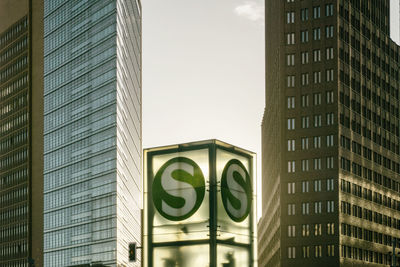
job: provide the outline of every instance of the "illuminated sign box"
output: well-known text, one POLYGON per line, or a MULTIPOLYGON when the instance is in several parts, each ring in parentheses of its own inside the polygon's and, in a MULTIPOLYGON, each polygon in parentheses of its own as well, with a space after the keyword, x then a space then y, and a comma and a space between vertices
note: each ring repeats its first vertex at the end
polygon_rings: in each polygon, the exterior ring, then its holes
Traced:
POLYGON ((255 168, 255 154, 250 152, 216 140, 203 141, 144 150, 144 208, 143 239, 144 251, 143 258, 145 267, 163 267, 182 266, 197 267, 256 266, 256 211, 255 180, 254 176, 255 168))

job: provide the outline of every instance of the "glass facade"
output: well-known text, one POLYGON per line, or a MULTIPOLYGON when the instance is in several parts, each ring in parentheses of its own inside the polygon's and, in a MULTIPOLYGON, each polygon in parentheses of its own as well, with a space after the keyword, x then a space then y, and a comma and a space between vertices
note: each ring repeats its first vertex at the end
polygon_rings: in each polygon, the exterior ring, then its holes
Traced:
POLYGON ((44 189, 44 266, 72 266, 80 264, 100 263, 110 266, 140 266, 140 260, 135 263, 128 263, 128 243, 135 242, 140 246, 141 242, 140 224, 142 202, 141 163, 141 26, 140 2, 135 1, 115 0, 93 1, 46 0, 44 11, 44 189))

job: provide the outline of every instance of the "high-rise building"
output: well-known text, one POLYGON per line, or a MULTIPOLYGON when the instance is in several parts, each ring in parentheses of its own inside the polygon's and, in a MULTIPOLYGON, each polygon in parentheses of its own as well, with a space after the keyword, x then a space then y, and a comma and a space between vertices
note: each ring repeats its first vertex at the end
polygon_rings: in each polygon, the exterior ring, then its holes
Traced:
POLYGON ((265 0, 266 21, 266 106, 262 126, 262 187, 262 217, 258 227, 259 266, 389 266, 392 261, 391 251, 393 241, 397 246, 400 239, 400 170, 399 95, 400 81, 399 48, 389 37, 389 0, 265 0))
POLYGON ((43 78, 43 22, 42 1, 30 0, 1 0, 0 5, 0 267, 11 267, 32 266, 32 262, 37 266, 43 266, 43 204, 43 78))
POLYGON ((44 266, 49 267, 100 263, 109 266, 140 266, 140 259, 135 263, 129 263, 128 249, 130 241, 141 245, 141 216, 142 198, 141 163, 142 159, 141 126, 141 0, 109 0, 95 1, 73 0, 44 0, 44 266))

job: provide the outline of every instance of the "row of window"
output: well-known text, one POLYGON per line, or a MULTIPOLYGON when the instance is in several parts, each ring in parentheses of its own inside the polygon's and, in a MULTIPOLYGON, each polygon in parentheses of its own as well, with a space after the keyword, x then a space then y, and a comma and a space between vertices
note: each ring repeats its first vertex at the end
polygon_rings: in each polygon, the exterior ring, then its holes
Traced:
MULTIPOLYGON (((292 32, 288 33, 286 33, 286 44, 288 45, 292 45, 296 44, 296 33, 292 32)), ((327 25, 325 28, 325 39, 329 39, 334 37, 334 26, 332 25, 327 25)), ((321 39, 321 28, 319 27, 317 28, 313 28, 312 31, 312 35, 313 41, 320 41, 321 39)), ((308 43, 309 41, 309 30, 305 30, 300 32, 300 42, 303 43, 308 43)))
MULTIPOLYGON (((310 235, 310 228, 312 229, 313 227, 314 231, 312 231, 314 236, 322 236, 323 232, 321 223, 317 223, 313 226, 309 224, 302 224, 301 227, 301 236, 304 237, 309 237, 310 235)), ((326 223, 324 231, 326 235, 335 235, 335 223, 326 223)), ((290 237, 295 237, 299 234, 296 230, 296 225, 288 225, 288 232, 287 236, 290 237)))
POLYGON ((6 193, 0 195, 0 205, 4 207, 10 205, 15 204, 15 203, 27 200, 28 192, 28 191, 27 187, 23 186, 23 187, 18 188, 6 193))
POLYGON ((362 240, 379 244, 381 244, 392 247, 393 243, 393 240, 397 245, 398 241, 398 238, 393 237, 389 235, 383 234, 379 232, 369 230, 356 226, 344 223, 342 223, 341 226, 341 235, 342 235, 362 240))
MULTIPOLYGON (((325 77, 324 81, 327 82, 333 82, 335 79, 334 69, 326 69, 324 78, 325 77)), ((322 72, 320 71, 314 71, 312 74, 313 81, 312 79, 313 84, 319 84, 323 82, 322 76, 322 72)), ((296 87, 296 75, 291 74, 286 77, 287 81, 287 87, 290 88, 296 87)), ((309 73, 302 73, 300 76, 301 86, 306 86, 310 84, 310 77, 309 73)), ((288 58, 288 66, 294 66, 294 58, 288 58)), ((287 56, 291 56, 293 55, 289 55, 287 56)))
MULTIPOLYGON (((335 186, 334 179, 332 178, 328 178, 327 180, 326 178, 326 183, 325 190, 329 192, 329 191, 333 191, 335 190, 335 186)), ((320 180, 317 180, 311 181, 314 185, 314 192, 321 192, 322 190, 322 180, 318 179, 320 180)), ((310 181, 303 181, 301 183, 301 193, 309 193, 310 184, 310 181)), ((296 182, 288 182, 288 194, 295 194, 296 192, 296 182)), ((300 185, 300 183, 297 184, 300 185)))
POLYGON ((367 249, 358 248, 344 245, 342 245, 341 248, 341 257, 346 258, 348 258, 361 261, 366 262, 384 264, 390 264, 391 266, 391 262, 392 256, 388 254, 369 250, 367 249))
MULTIPOLYGON (((325 116, 325 120, 326 126, 334 125, 335 122, 334 117, 334 113, 326 113, 325 116)), ((320 114, 315 114, 313 117, 314 124, 313 125, 315 128, 322 127, 322 115, 320 114)), ((302 129, 306 129, 310 127, 310 116, 302 116, 301 119, 301 127, 302 129)), ((288 118, 287 121, 287 130, 295 130, 296 128, 296 118, 288 118)))
POLYGON ((350 171, 354 174, 359 176, 369 181, 369 182, 373 182, 376 184, 381 185, 396 192, 400 192, 400 184, 397 182, 378 172, 372 170, 368 168, 364 167, 359 164, 355 162, 351 162, 351 161, 344 157, 341 157, 340 162, 340 168, 343 170, 350 172, 350 171))
MULTIPOLYGON (((322 162, 322 158, 314 158, 313 160, 312 158, 313 166, 313 170, 321 170, 323 169, 322 162)), ((310 160, 312 159, 304 159, 302 160, 301 161, 301 171, 305 172, 310 170, 310 160)), ((288 173, 295 173, 296 171, 296 161, 294 160, 289 160, 288 163, 288 173)), ((326 163, 324 167, 327 169, 334 169, 334 158, 332 157, 326 157, 326 163)))
POLYGON ((28 40, 27 36, 26 36, 20 40, 13 45, 9 48, 0 54, 0 65, 2 65, 4 64, 15 56, 21 53, 21 51, 25 50, 27 46, 28 40))
POLYGON ((6 173, 1 176, 0 177, 0 191, 7 188, 25 181, 27 181, 28 175, 28 170, 25 168, 21 169, 6 173))
POLYGON ((400 201, 393 199, 392 198, 377 192, 374 192, 371 190, 350 182, 343 179, 341 179, 340 187, 342 192, 345 192, 366 200, 372 201, 380 205, 384 205, 386 207, 396 210, 400 211, 400 201))
POLYGON ((27 17, 25 17, 23 18, 8 29, 7 31, 0 35, 0 49, 6 45, 13 40, 22 33, 26 31, 28 26, 28 21, 27 17))
MULTIPOLYGON (((309 94, 302 94, 300 98, 300 103, 302 108, 307 107, 309 107, 309 102, 310 104, 309 97, 310 99, 309 94)), ((290 109, 295 109, 296 107, 296 96, 288 96, 287 99, 287 108, 290 109)), ((313 104, 314 106, 318 106, 322 105, 322 94, 320 93, 314 93, 313 96, 313 104)), ((325 94, 325 101, 323 101, 327 104, 331 104, 335 102, 334 101, 333 91, 327 91, 325 94)))
POLYGON ((28 209, 27 205, 26 204, 22 204, 24 205, 14 206, 12 208, 4 210, 4 209, 0 211, 0 225, 4 224, 15 223, 16 221, 25 220, 27 219, 28 209))
POLYGON ((359 155, 366 159, 372 161, 377 164, 382 166, 389 170, 396 172, 400 171, 400 163, 399 163, 376 152, 372 152, 372 150, 367 147, 363 146, 357 142, 353 141, 351 141, 351 148, 350 145, 350 139, 342 135, 341 134, 340 143, 341 147, 342 147, 359 155))
POLYGON ((23 224, 18 224, 2 227, 0 229, 0 242, 5 242, 14 240, 19 239, 25 238, 28 232, 28 225, 25 223, 21 223, 23 224))
MULTIPOLYGON (((302 246, 301 248, 302 254, 301 258, 302 256, 303 259, 310 258, 310 248, 314 247, 313 248, 314 255, 313 253, 314 258, 322 258, 323 256, 322 247, 324 246, 320 245, 316 245, 314 246, 302 246)), ((334 257, 335 255, 335 246, 333 245, 326 245, 326 252, 325 252, 327 257, 334 257)), ((295 259, 296 257, 296 247, 288 247, 288 259, 295 259)))
MULTIPOLYGON (((314 207, 314 214, 322 214, 322 201, 317 201, 313 203, 307 202, 303 202, 301 205, 301 214, 304 215, 309 215, 310 213, 310 207, 312 203, 314 207)), ((333 200, 328 200, 324 206, 325 206, 324 211, 327 213, 334 213, 335 211, 335 204, 333 200)), ((288 205, 288 213, 286 213, 290 216, 292 216, 296 215, 296 204, 292 203, 288 205)))
POLYGON ((28 59, 27 55, 24 55, 18 59, 13 63, 8 66, 7 67, 7 68, 2 71, 0 71, 0 84, 6 81, 7 80, 16 73, 22 70, 27 67, 28 59))
POLYGON ((18 241, 20 242, 11 243, 0 246, 0 260, 7 260, 11 258, 26 257, 28 252, 28 245, 26 241, 18 241))
POLYGON ((27 73, 25 73, 17 79, 9 83, 3 87, 0 87, 0 102, 21 89, 25 88, 27 86, 28 82, 28 77, 27 73))
MULTIPOLYGON (((322 136, 316 136, 312 137, 302 137, 301 140, 301 150, 305 150, 309 149, 309 140, 311 139, 313 144, 313 148, 317 149, 321 148, 322 141, 322 136)), ((287 141, 288 147, 287 145, 287 150, 288 152, 292 152, 296 151, 296 139, 288 139, 287 141)), ((327 135, 325 139, 325 146, 328 147, 333 147, 334 145, 334 135, 327 135)))
MULTIPOLYGON (((286 12, 286 20, 287 24, 290 24, 295 23, 295 11, 288 11, 290 12, 286 12)), ((313 9, 313 19, 317 19, 321 18, 321 6, 314 6, 313 9)), ((307 8, 303 8, 305 9, 301 9, 301 21, 308 21, 309 19, 309 9, 307 8)), ((333 16, 333 4, 326 4, 325 7, 325 16, 329 17, 332 16, 333 16)))
POLYGON ((9 136, 1 140, 0 141, 0 152, 9 151, 13 148, 14 148, 21 145, 26 144, 28 135, 27 130, 28 129, 24 129, 14 134, 9 136))
POLYGON ((16 97, 5 103, 4 103, 0 109, 0 120, 10 115, 11 113, 21 109, 27 106, 28 96, 27 98, 27 93, 22 93, 16 97))
POLYGON ((357 205, 352 205, 352 204, 342 200, 341 205, 341 213, 345 214, 362 219, 389 227, 400 230, 400 220, 397 219, 366 208, 363 208, 357 205))
POLYGON ((3 169, 10 168, 18 164, 25 163, 27 159, 28 155, 28 150, 27 148, 23 148, 23 149, 11 153, 4 157, 0 159, 0 169, 3 169))

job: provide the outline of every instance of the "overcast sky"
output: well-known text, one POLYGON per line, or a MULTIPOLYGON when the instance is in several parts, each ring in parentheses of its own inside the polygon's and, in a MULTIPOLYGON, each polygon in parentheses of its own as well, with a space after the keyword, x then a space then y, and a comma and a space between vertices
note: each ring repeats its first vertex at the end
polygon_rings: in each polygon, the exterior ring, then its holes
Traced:
MULTIPOLYGON (((260 179, 261 139, 261 124, 265 100, 264 63, 264 0, 142 0, 143 14, 143 144, 144 148, 215 138, 244 148, 256 152, 258 157, 258 179, 260 179)), ((393 39, 398 40, 400 35, 399 0, 390 0, 395 4, 391 7, 393 39)))

